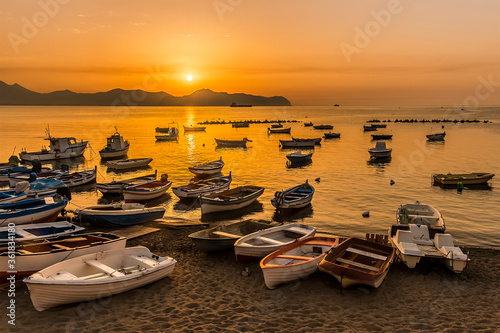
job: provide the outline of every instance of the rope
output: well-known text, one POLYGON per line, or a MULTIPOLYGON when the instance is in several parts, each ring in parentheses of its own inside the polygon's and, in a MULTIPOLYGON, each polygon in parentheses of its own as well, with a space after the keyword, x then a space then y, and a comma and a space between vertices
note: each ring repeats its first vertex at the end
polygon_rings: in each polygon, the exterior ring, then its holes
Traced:
POLYGON ((90 143, 88 143, 88 145, 90 149, 91 152, 90 161, 92 161, 100 155, 96 153, 93 149, 90 143), (92 151, 95 155, 93 158, 92 155, 92 151))

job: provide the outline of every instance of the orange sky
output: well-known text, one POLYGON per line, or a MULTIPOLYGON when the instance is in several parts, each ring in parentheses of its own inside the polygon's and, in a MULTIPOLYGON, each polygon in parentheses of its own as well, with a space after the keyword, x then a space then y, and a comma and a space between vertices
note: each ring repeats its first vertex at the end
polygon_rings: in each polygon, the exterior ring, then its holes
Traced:
POLYGON ((174 95, 186 95, 203 88, 232 93, 243 92, 268 96, 283 95, 295 105, 366 105, 463 104, 499 105, 500 99, 500 1, 463 0, 451 1, 410 1, 258 0, 155 0, 141 1, 119 0, 25 0, 3 2, 0 11, 0 30, 4 37, 0 39, 0 79, 10 84, 18 83, 29 89, 41 92, 68 89, 79 92, 105 91, 116 88, 164 91, 174 95), (192 81, 186 81, 186 75, 192 75, 192 81))

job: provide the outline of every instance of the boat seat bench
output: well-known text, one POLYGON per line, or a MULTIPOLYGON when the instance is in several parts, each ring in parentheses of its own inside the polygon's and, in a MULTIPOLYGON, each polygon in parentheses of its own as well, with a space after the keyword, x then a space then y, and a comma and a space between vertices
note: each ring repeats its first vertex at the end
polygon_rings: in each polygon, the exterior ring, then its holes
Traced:
POLYGON ((225 237, 234 238, 241 238, 242 236, 225 232, 221 231, 213 231, 212 234, 225 237))
POLYGON ((346 249, 346 251, 358 254, 376 259, 384 261, 387 259, 387 256, 384 256, 376 254, 358 249, 351 247, 350 247, 346 249))
POLYGON ((270 243, 276 245, 282 245, 285 243, 280 241, 279 241, 269 238, 261 236, 255 238, 264 242, 270 243))
POLYGON ((142 264, 140 265, 151 267, 155 266, 157 263, 156 261, 150 258, 145 257, 141 256, 131 255, 130 258, 132 258, 136 260, 142 264))
POLYGON ((305 235, 306 234, 310 231, 306 230, 305 230, 301 228, 294 227, 290 227, 290 228, 285 229, 285 231, 288 231, 301 234, 305 235))
POLYGON ((124 274, 96 260, 86 260, 85 263, 100 270, 113 277, 122 276, 124 276, 124 274))
POLYGON ((360 263, 350 260, 342 258, 337 258, 336 261, 345 264, 362 268, 368 270, 376 272, 380 271, 379 270, 379 268, 374 267, 360 263))
POLYGON ((277 255, 276 258, 279 259, 287 259, 298 260, 309 261, 315 258, 302 256, 289 255, 283 254, 281 255, 277 255))
POLYGON ((73 248, 72 248, 58 244, 50 244, 54 247, 59 249, 68 250, 73 250, 73 248))

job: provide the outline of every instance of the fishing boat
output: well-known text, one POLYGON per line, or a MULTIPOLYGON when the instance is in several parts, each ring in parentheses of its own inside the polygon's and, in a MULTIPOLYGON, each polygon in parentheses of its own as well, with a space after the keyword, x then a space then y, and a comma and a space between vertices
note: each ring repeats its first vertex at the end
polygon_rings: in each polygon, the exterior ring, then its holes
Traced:
POLYGON ((204 126, 192 126, 194 125, 187 126, 183 125, 184 131, 185 132, 190 132, 205 131, 206 129, 206 127, 204 126))
POLYGON ((291 127, 287 128, 268 128, 268 134, 290 134, 291 132, 291 127))
POLYGON ((339 239, 335 237, 309 237, 304 239, 296 241, 273 252, 262 259, 260 263, 264 278, 264 282, 269 289, 275 289, 278 285, 307 277, 318 270, 318 264, 332 248, 338 245, 339 239))
MULTIPOLYGON (((20 191, 14 190, 8 189, 10 190, 4 190, 0 191, 0 204, 10 203, 19 201, 27 198, 27 193, 24 191, 20 191)), ((28 190, 29 188, 29 183, 28 185, 28 190)))
POLYGON ((490 173, 474 173, 454 174, 448 173, 450 174, 436 174, 432 175, 434 185, 451 186, 456 186, 460 181, 464 185, 474 185, 485 184, 495 176, 494 174, 490 173))
POLYGON ((122 227, 140 224, 162 218, 165 212, 165 207, 145 207, 144 205, 137 203, 127 203, 123 204, 120 203, 116 204, 93 206, 75 210, 75 213, 82 222, 89 222, 99 227, 122 227))
POLYGON ((283 124, 279 123, 277 124, 271 124, 271 128, 283 128, 283 124))
POLYGON ((372 140, 391 140, 393 135, 383 134, 378 134, 376 135, 370 135, 372 136, 372 140))
POLYGON ((370 159, 372 160, 385 159, 391 158, 391 155, 392 149, 386 147, 386 143, 382 141, 383 142, 377 142, 375 147, 373 148, 368 149, 369 155, 370 153, 370 159))
POLYGON ((311 160, 312 155, 313 153, 312 152, 308 153, 305 153, 305 154, 299 151, 298 151, 286 155, 287 158, 292 164, 297 163, 303 163, 311 160))
POLYGON ((75 303, 106 297, 144 286, 164 278, 171 274, 175 268, 176 260, 170 257, 161 257, 152 253, 146 247, 138 246, 128 248, 118 249, 89 254, 55 264, 40 271, 30 276, 24 280, 29 290, 31 300, 36 310, 41 311, 64 304, 75 303))
POLYGON ((363 130, 364 132, 373 131, 377 131, 377 127, 371 126, 371 125, 369 126, 363 125, 363 130))
POLYGON ((305 125, 303 126, 308 127, 313 126, 313 123, 312 122, 308 122, 303 124, 305 125))
POLYGON ((452 235, 444 233, 437 233, 431 238, 428 227, 425 225, 410 224, 409 226, 392 226, 389 232, 389 238, 396 248, 400 259, 409 268, 413 268, 424 258, 437 259, 441 261, 450 269, 456 273, 460 273, 464 269, 466 264, 469 260, 467 255, 463 253, 461 249, 454 244, 452 235))
POLYGON ((385 128, 388 126, 385 124, 371 124, 371 127, 380 128, 385 128))
POLYGON ((200 250, 207 252, 227 250, 233 249, 235 241, 244 236, 260 230, 266 229, 273 226, 267 223, 249 220, 220 225, 215 227, 202 230, 193 233, 188 236, 200 250))
POLYGON ((147 202, 160 197, 165 194, 169 187, 171 186, 172 182, 167 180, 167 175, 165 174, 161 176, 160 181, 155 181, 133 186, 126 187, 123 191, 123 196, 126 203, 133 202, 147 202))
POLYGON ((271 204, 277 209, 281 211, 286 210, 299 209, 305 207, 311 203, 315 191, 314 187, 309 184, 307 180, 302 184, 295 186, 283 191, 279 191, 275 192, 274 197, 271 201, 271 204))
POLYGON ((332 125, 313 125, 314 130, 315 129, 322 130, 329 130, 333 129, 334 126, 332 125))
POLYGON ((249 185, 238 187, 213 194, 203 195, 200 196, 201 209, 201 213, 205 214, 224 211, 228 211, 240 209, 249 205, 262 195, 264 191, 263 187, 249 185))
POLYGON ((413 224, 426 225, 431 232, 432 236, 437 232, 442 234, 445 230, 445 223, 441 213, 437 209, 432 206, 422 203, 418 201, 413 202, 402 205, 397 209, 396 214, 397 225, 406 225, 413 224))
POLYGON ((151 182, 156 181, 157 177, 157 169, 154 174, 147 175, 133 178, 109 182, 107 183, 97 183, 96 188, 104 195, 111 194, 109 195, 116 194, 120 194, 125 187, 139 185, 151 182))
POLYGON ((388 272, 391 265, 395 258, 395 249, 390 246, 384 245, 369 241, 356 238, 349 238, 333 249, 326 255, 318 265, 319 270, 334 276, 341 284, 345 288, 358 284, 367 285, 376 288, 380 286, 388 272))
POLYGON ((157 141, 175 141, 178 139, 179 131, 177 123, 172 122, 174 123, 169 124, 169 127, 165 128, 161 128, 157 127, 155 132, 167 133, 164 135, 156 135, 155 137, 157 141))
POLYGON ((124 170, 128 169, 145 167, 149 165, 149 163, 154 159, 150 158, 138 158, 134 159, 125 159, 109 161, 105 163, 106 165, 109 169, 118 170, 124 170))
POLYGON ((181 199, 190 198, 196 198, 203 194, 210 194, 220 192, 229 189, 232 179, 231 173, 227 176, 225 176, 203 180, 196 181, 186 185, 176 187, 172 187, 172 191, 175 195, 181 199))
POLYGON ((193 166, 189 167, 188 166, 189 171, 197 175, 212 175, 220 173, 225 164, 222 160, 222 157, 219 158, 221 159, 213 161, 193 166))
POLYGON ((275 251, 298 240, 313 236, 318 228, 297 223, 290 223, 258 231, 245 236, 237 240, 234 245, 236 258, 238 261, 242 261, 251 259, 262 258, 275 251))
POLYGON ((340 138, 340 133, 327 132, 329 133, 324 133, 324 137, 325 139, 340 138))
MULTIPOLYGON (((31 182, 24 182, 25 184, 28 184, 29 188, 28 194, 28 198, 33 199, 37 199, 47 197, 53 197, 57 193, 66 196, 71 201, 71 195, 70 191, 66 185, 59 179, 51 178, 46 179, 37 179, 31 182)), ((16 186, 22 184, 23 182, 19 182, 16 186)))
POLYGON ((292 148, 299 149, 314 149, 315 145, 315 140, 298 141, 292 140, 279 140, 281 148, 286 149, 292 148))
POLYGON ((16 225, 14 233, 8 231, 13 228, 6 226, 0 228, 0 246, 6 246, 8 242, 13 240, 9 236, 13 235, 16 244, 26 243, 40 240, 53 239, 63 236, 81 233, 86 229, 82 227, 65 221, 58 221, 52 222, 30 224, 16 225))
POLYGON ((116 132, 107 138, 107 142, 105 146, 99 152, 102 159, 121 157, 126 156, 128 152, 130 146, 129 141, 123 139, 123 137, 118 133, 116 125, 115 127, 116 132))
POLYGON ((446 134, 444 131, 443 133, 439 133, 426 135, 428 141, 444 141, 446 134))
POLYGON ((218 148, 246 148, 247 141, 248 142, 252 142, 252 140, 250 140, 245 137, 241 140, 227 140, 219 139, 215 138, 216 143, 218 148))
POLYGON ((233 128, 238 128, 249 127, 249 122, 233 122, 232 125, 233 128))
POLYGON ((78 157, 83 156, 85 150, 87 146, 88 141, 82 141, 78 142, 74 137, 51 137, 49 127, 46 130, 47 138, 44 139, 49 141, 49 149, 43 147, 40 151, 34 152, 27 152, 25 147, 19 154, 21 161, 28 162, 32 162, 33 160, 44 161, 78 157))
POLYGON ((52 170, 48 169, 47 171, 43 171, 38 173, 33 172, 29 173, 20 173, 22 174, 14 173, 8 175, 9 187, 15 187, 17 183, 25 181, 30 182, 40 179, 54 179, 68 173, 67 171, 56 170, 52 170))
POLYGON ((71 188, 84 185, 90 184, 96 182, 97 170, 97 165, 95 168, 91 170, 80 171, 68 174, 63 174, 55 178, 61 180, 67 187, 71 188))
POLYGON ((47 197, 43 199, 29 199, 11 203, 0 204, 0 226, 6 226, 10 223, 17 225, 33 223, 52 222, 56 219, 60 212, 65 208, 69 200, 66 198, 57 195, 53 197, 47 197))
POLYGON ((322 140, 322 138, 298 138, 292 137, 293 142, 294 141, 303 142, 307 142, 313 140, 315 145, 320 145, 322 140))
MULTIPOLYGON (((31 167, 30 168, 22 166, 10 166, 0 170, 0 182, 8 181, 8 179, 9 175, 13 175, 28 174, 32 173, 33 171, 31 167)), ((47 168, 45 171, 51 170, 47 168)))
MULTIPOLYGON (((83 255, 102 251, 120 248, 124 248, 126 243, 126 238, 104 233, 90 233, 79 235, 70 235, 59 238, 55 240, 44 240, 22 244, 18 244, 15 248, 15 258, 16 280, 28 276, 55 263, 83 255)), ((8 247, 0 247, 0 281, 5 282, 6 278, 11 275, 8 263, 10 261, 8 247)))

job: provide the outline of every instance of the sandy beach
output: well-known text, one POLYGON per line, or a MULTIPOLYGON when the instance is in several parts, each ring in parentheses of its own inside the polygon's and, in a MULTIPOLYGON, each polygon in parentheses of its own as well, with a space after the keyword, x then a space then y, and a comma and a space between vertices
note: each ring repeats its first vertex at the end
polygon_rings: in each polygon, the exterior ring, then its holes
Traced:
MULTIPOLYGON (((341 290, 339 283, 331 276, 318 272, 306 279, 290 283, 269 291, 265 286, 258 262, 244 264, 236 262, 233 252, 207 254, 198 250, 187 236, 201 227, 192 227, 174 230, 162 227, 160 231, 130 240, 128 246, 142 245, 150 248, 152 252, 173 257, 179 262, 171 276, 148 286, 104 299, 78 304, 66 305, 40 312, 33 309, 25 284, 18 284, 16 292, 16 329, 4 322, 1 326, 13 332, 26 332, 34 329, 38 332, 283 332, 381 331, 400 332, 423 331, 466 332, 474 331, 493 332, 500 330, 500 293, 500 250, 464 247, 472 259, 462 274, 454 274, 438 263, 424 263, 411 270, 399 262, 393 265, 384 283, 377 289, 358 287, 341 290), (240 272, 246 267, 250 268, 251 275, 245 277, 240 272)), ((6 311, 7 301, 6 293, 2 292, 0 307, 6 311)))

